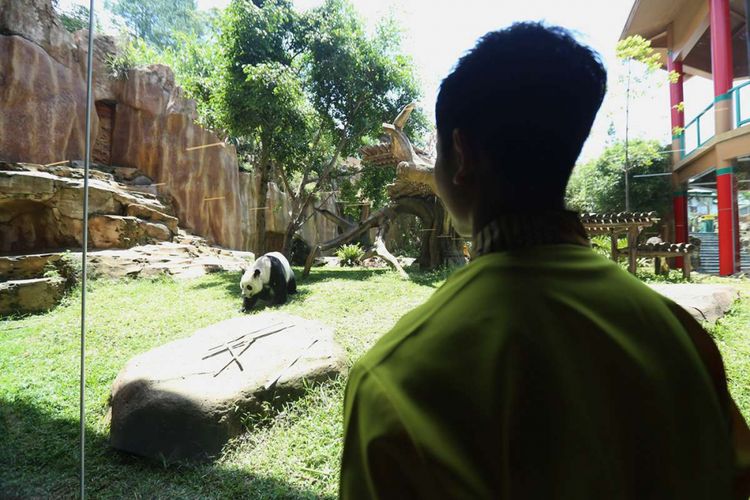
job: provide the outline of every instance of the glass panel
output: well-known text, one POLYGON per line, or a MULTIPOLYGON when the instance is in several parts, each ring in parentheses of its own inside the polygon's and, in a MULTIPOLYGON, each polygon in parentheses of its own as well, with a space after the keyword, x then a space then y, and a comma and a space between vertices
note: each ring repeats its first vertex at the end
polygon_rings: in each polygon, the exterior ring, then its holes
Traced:
POLYGON ((688 196, 688 218, 690 241, 700 245, 699 260, 696 266, 698 271, 706 273, 717 274, 719 270, 718 251, 718 212, 715 173, 712 172, 689 183, 688 196))

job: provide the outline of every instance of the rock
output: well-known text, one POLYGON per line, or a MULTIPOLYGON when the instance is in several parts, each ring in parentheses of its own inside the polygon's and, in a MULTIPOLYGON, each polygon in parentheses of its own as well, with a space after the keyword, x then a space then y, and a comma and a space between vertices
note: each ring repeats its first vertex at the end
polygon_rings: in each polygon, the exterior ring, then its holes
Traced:
POLYGON ((145 231, 143 225, 139 224, 139 219, 134 217, 107 215, 94 216, 89 219, 89 236, 93 246, 97 248, 128 248, 144 242, 145 231))
POLYGON ((56 253, 48 253, 44 254, 21 255, 11 256, 0 256, 0 281, 31 279, 41 276, 48 265, 53 264, 61 258, 62 254, 56 253))
MULTIPOLYGON (((55 14, 51 0, 26 0, 22 2, 15 0, 0 0, 0 33, 20 36, 44 49, 59 64, 70 68, 77 67, 79 56, 77 48, 72 36, 64 27, 55 14)), ((29 75, 34 73, 26 66, 29 75)), ((28 59, 24 63, 29 64, 28 59)))
MULTIPOLYGON (((89 269, 92 274, 111 278, 156 276, 162 274, 168 275, 180 279, 194 278, 213 272, 240 272, 254 261, 254 254, 247 252, 231 251, 209 246, 200 238, 183 238, 188 243, 167 242, 133 247, 126 250, 98 250, 89 252, 89 269)), ((0 259, 0 270, 2 264, 0 259)))
POLYGON ((58 277, 47 277, 22 280, 13 280, 0 283, 0 316, 12 314, 22 314, 44 312, 55 306, 63 297, 65 290, 65 280, 58 277))
MULTIPOLYGON (((46 167, 42 165, 2 163, 0 167, 0 252, 43 252, 48 250, 81 246, 83 219, 83 170, 70 166, 46 167)), ((168 240, 177 229, 177 219, 166 214, 170 210, 154 196, 134 193, 124 190, 124 186, 112 180, 111 174, 98 172, 99 178, 94 174, 89 182, 89 208, 92 237, 90 241, 96 248, 124 248, 146 242, 148 236, 160 240, 168 240), (124 214, 148 215, 149 221, 159 225, 152 226, 140 219, 131 222, 114 220, 124 214)))
MULTIPOLYGON (((83 157, 85 148, 85 111, 86 91, 85 80, 79 72, 78 65, 68 66, 59 63, 38 45, 19 36, 0 36, 0 110, 0 159, 8 161, 30 161, 45 164, 83 157)), ((10 0, 10 4, 19 6, 21 10, 25 9, 25 2, 10 0)), ((92 112, 92 127, 98 127, 97 116, 92 112)), ((0 3, 0 17, 4 9, 0 3)))
POLYGON ((225 320, 196 332, 190 337, 172 342, 132 358, 118 375, 112 386, 110 443, 116 449, 169 462, 184 459, 204 459, 217 455, 228 439, 241 433, 244 429, 241 419, 246 412, 264 412, 263 402, 271 402, 274 406, 304 393, 303 381, 320 382, 340 374, 345 364, 343 351, 333 339, 333 331, 321 324, 283 313, 266 313, 225 320))
POLYGON ((736 301, 740 298, 739 291, 734 287, 727 285, 699 284, 651 284, 651 288, 674 301, 688 311, 697 320, 701 322, 714 322, 725 315, 736 301))
POLYGON ((138 175, 140 176, 135 177, 131 182, 132 185, 139 186, 147 186, 152 184, 153 183, 152 179, 148 177, 143 175, 138 175))
POLYGON ((126 214, 132 216, 139 217, 139 218, 153 222, 158 222, 168 227, 169 231, 174 234, 176 234, 178 230, 178 219, 154 209, 140 204, 130 204, 126 210, 126 214))
POLYGON ((156 240, 161 241, 168 241, 171 237, 172 233, 166 225, 159 223, 154 223, 146 222, 144 225, 146 235, 156 240))

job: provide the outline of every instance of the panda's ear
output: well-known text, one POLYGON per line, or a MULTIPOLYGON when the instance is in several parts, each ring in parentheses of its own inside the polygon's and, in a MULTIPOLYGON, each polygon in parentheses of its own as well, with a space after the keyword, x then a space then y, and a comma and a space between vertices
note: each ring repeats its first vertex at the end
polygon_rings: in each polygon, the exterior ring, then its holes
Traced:
POLYGON ((253 276, 255 277, 259 277, 260 275, 260 271, 259 269, 255 269, 253 276))

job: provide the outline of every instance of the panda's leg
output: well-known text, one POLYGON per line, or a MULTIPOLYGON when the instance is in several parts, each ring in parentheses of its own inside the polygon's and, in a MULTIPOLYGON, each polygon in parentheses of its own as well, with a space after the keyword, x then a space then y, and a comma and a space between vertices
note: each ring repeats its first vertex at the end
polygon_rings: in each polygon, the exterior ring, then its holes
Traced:
POLYGON ((296 281, 294 276, 293 273, 287 285, 287 292, 290 294, 294 294, 297 292, 296 281))
POLYGON ((287 289, 284 271, 282 265, 278 259, 271 259, 270 286, 273 292, 273 297, 272 304, 282 304, 286 302, 287 298, 287 289))
POLYGON ((243 297, 243 312, 247 312, 251 309, 256 305, 258 298, 256 294, 255 296, 249 297, 243 297))

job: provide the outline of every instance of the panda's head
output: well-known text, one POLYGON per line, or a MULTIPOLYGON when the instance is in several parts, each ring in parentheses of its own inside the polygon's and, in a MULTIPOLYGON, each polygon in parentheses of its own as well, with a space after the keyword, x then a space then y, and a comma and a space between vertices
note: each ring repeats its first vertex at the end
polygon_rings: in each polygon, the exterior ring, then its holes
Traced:
POLYGON ((257 264, 255 265, 245 271, 242 277, 240 285, 242 295, 246 297, 251 297, 260 293, 263 288, 263 283, 261 273, 261 269, 257 264))

